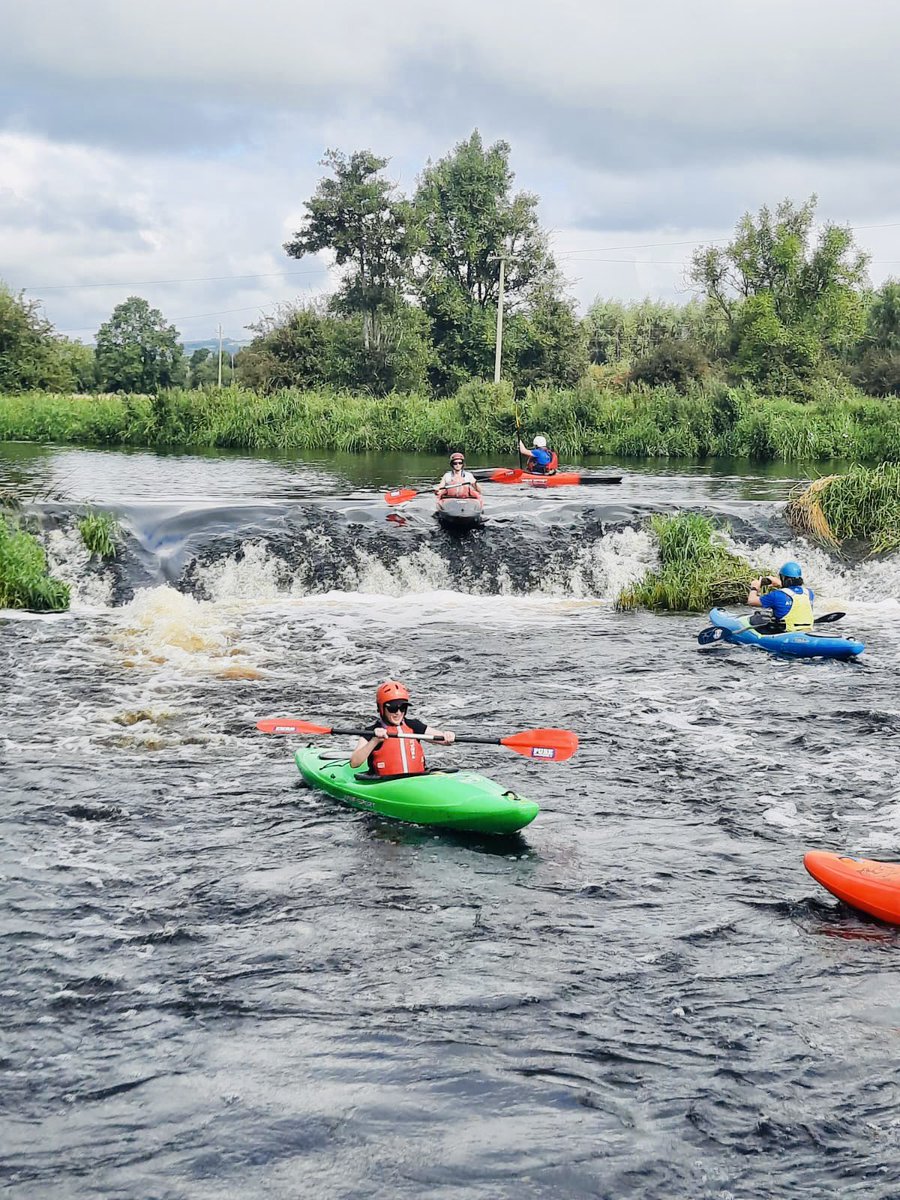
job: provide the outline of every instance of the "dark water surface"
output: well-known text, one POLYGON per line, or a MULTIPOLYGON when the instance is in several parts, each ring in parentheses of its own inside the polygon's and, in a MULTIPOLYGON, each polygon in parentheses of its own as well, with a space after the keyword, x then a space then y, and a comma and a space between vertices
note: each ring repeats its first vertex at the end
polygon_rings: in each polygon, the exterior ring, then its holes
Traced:
POLYGON ((383 479, 369 466, 151 456, 0 448, 0 479, 41 500, 53 561, 77 586, 71 616, 0 621, 0 816, 2 1055, 0 1178, 14 1200, 333 1197, 644 1198, 896 1197, 900 1192, 898 932, 841 907, 803 873, 802 852, 815 847, 900 858, 898 560, 849 568, 789 539, 775 505, 791 484, 740 465, 639 472, 615 496, 488 493, 492 525, 468 546, 433 529, 426 500, 395 524, 371 488, 429 474, 429 461, 383 479), (346 725, 371 712, 373 686, 388 674, 408 682, 419 715, 456 731, 503 733, 542 724, 573 727, 585 740, 572 761, 555 767, 472 746, 432 751, 430 761, 476 766, 542 803, 536 823, 508 842, 431 833, 356 813, 299 785, 288 740, 257 735, 255 719, 278 712, 346 725), (846 625, 869 645, 860 664, 787 662, 743 648, 698 652, 698 617, 615 613, 612 596, 653 559, 640 516, 662 505, 698 507, 730 517, 739 544, 764 560, 799 555, 817 592, 847 608, 846 625), (80 554, 71 522, 86 496, 118 510, 126 533, 120 564, 98 570, 80 554))

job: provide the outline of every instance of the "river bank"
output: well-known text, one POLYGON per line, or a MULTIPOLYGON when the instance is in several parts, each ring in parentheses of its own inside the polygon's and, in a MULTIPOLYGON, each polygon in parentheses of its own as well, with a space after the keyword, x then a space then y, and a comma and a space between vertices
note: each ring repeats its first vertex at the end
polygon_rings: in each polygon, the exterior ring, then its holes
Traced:
POLYGON ((900 407, 893 401, 844 392, 804 404, 779 396, 761 396, 745 388, 699 387, 685 395, 668 388, 622 392, 589 385, 568 391, 532 391, 515 401, 509 385, 473 384, 449 398, 434 400, 414 395, 373 396, 287 390, 267 396, 237 388, 191 391, 177 388, 154 396, 120 394, 73 396, 40 392, 0 396, 0 440, 158 448, 440 453, 463 446, 468 452, 508 456, 514 451, 517 420, 526 434, 545 432, 563 460, 578 460, 589 454, 637 458, 728 456, 767 462, 891 461, 900 458, 900 407))

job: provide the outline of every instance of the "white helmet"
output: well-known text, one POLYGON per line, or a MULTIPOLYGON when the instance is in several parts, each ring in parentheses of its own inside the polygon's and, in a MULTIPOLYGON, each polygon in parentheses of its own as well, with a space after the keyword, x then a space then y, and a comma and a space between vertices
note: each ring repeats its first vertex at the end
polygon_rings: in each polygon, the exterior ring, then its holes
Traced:
POLYGON ((545 449, 547 446, 547 441, 545 437, 541 435, 538 435, 533 438, 533 447, 538 448, 545 449))

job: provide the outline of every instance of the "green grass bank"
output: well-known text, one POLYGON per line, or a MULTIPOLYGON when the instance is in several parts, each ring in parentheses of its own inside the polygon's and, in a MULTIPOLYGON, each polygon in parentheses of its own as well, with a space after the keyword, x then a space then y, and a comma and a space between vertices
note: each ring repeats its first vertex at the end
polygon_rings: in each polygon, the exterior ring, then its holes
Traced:
POLYGON ((287 390, 268 396, 237 388, 192 391, 175 389, 155 396, 129 395, 72 396, 38 392, 0 397, 0 440, 154 447, 215 447, 251 450, 382 451, 443 452, 452 447, 509 457, 514 447, 517 408, 524 433, 545 432, 564 461, 576 461, 585 453, 629 457, 701 457, 709 455, 744 457, 759 461, 900 460, 900 404, 894 399, 875 399, 842 390, 805 404, 778 396, 761 396, 746 388, 699 387, 685 394, 666 388, 622 392, 589 385, 567 391, 532 391, 514 402, 510 385, 468 384, 452 397, 436 400, 414 395, 369 396, 287 390))
POLYGON ((855 467, 841 475, 826 476, 793 495, 786 509, 787 518, 798 532, 828 547, 840 547, 848 542, 863 543, 871 554, 884 554, 900 550, 900 464, 882 463, 877 468, 855 467))

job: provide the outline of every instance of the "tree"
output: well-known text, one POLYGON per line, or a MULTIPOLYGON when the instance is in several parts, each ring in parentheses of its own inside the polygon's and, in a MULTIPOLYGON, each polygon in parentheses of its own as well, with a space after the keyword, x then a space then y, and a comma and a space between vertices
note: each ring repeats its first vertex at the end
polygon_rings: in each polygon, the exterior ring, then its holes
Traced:
POLYGON ((285 387, 314 388, 326 382, 329 363, 329 343, 333 339, 335 319, 326 316, 314 306, 284 306, 273 316, 267 316, 247 327, 257 335, 237 356, 235 368, 238 379, 247 386, 266 393, 285 387))
MULTIPOLYGON (((206 347, 201 347, 194 350, 187 365, 187 376, 190 388, 206 388, 218 386, 219 366, 219 354, 206 347)), ((222 386, 228 386, 233 380, 233 374, 229 354, 223 354, 222 363, 222 386)))
POLYGON ((825 356, 842 354, 859 339, 864 313, 861 291, 869 258, 855 248, 851 229, 827 224, 813 237, 816 196, 798 207, 786 198, 773 213, 764 206, 756 218, 747 213, 738 224, 733 241, 723 248, 707 247, 694 255, 690 279, 720 311, 728 325, 739 372, 761 383, 789 388, 805 381, 822 368, 825 356))
POLYGON ((25 299, 22 294, 16 295, 0 281, 0 392, 15 392, 39 388, 54 391, 72 390, 73 374, 67 365, 60 341, 54 334, 52 324, 42 315, 39 302, 25 299))
POLYGON ((438 363, 433 375, 440 391, 452 391, 464 379, 488 374, 493 360, 493 327, 499 293, 499 254, 506 254, 505 301, 513 314, 538 287, 557 293, 562 287, 537 217, 537 197, 528 192, 512 193, 514 174, 509 166, 510 146, 501 140, 486 149, 477 130, 446 157, 427 166, 420 179, 414 202, 421 229, 420 295, 431 322, 438 363))
POLYGON ((865 347, 894 354, 900 353, 900 282, 890 279, 871 295, 866 316, 866 323, 863 343, 865 347))
POLYGON ((166 323, 160 310, 151 308, 146 300, 132 296, 114 309, 109 320, 101 325, 97 335, 96 354, 98 382, 104 390, 149 393, 184 382, 183 350, 179 342, 179 334, 173 325, 166 323))
POLYGON ((78 341, 60 337, 56 344, 60 363, 67 379, 66 389, 81 393, 88 393, 94 390, 96 383, 96 366, 94 348, 78 341))
POLYGON ((334 174, 321 180, 313 197, 303 204, 307 211, 303 226, 283 248, 289 256, 299 259, 326 249, 333 252, 337 266, 347 268, 333 307, 336 312, 362 315, 365 347, 378 348, 382 334, 379 320, 399 303, 416 246, 414 214, 409 201, 395 197, 396 186, 380 175, 389 161, 368 151, 358 151, 348 156, 331 149, 322 161, 334 174))
POLYGON ((589 361, 587 350, 587 333, 574 310, 574 302, 563 300, 549 292, 536 294, 526 312, 514 316, 510 323, 509 346, 512 363, 509 373, 516 387, 567 387, 576 385, 587 372, 589 361))

